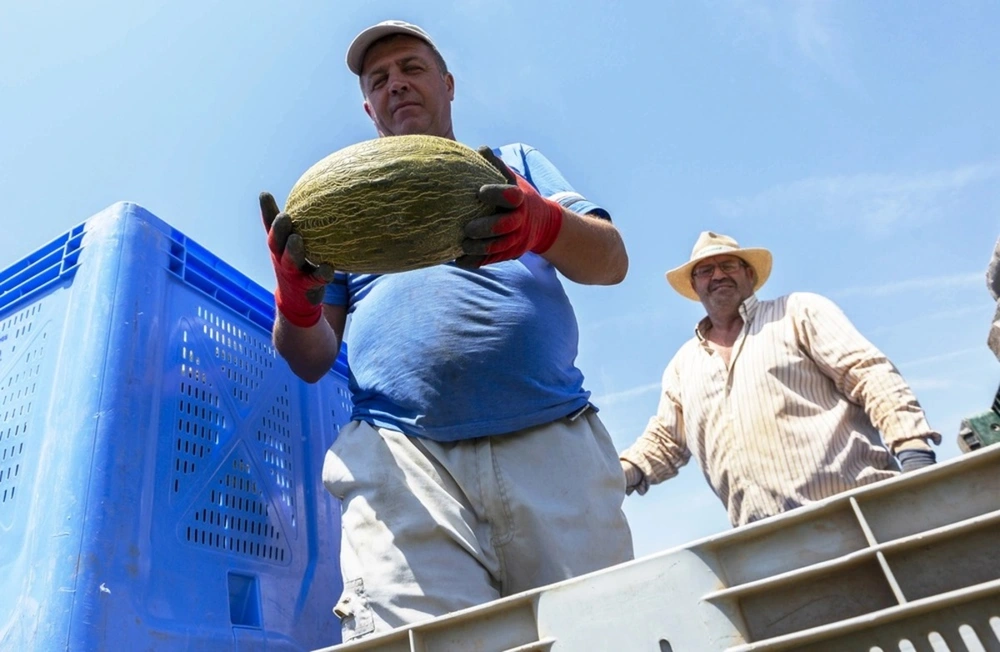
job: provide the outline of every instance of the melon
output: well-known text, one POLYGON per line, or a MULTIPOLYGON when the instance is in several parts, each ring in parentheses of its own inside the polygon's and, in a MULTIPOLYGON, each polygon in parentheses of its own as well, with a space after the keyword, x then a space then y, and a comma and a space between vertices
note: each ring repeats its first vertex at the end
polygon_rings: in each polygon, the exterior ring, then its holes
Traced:
POLYGON ((503 174, 475 150, 450 139, 424 135, 408 135, 377 138, 355 144, 333 153, 309 168, 294 185, 287 198, 285 210, 303 241, 307 259, 314 264, 326 263, 338 271, 379 274, 408 271, 449 261, 462 255, 463 228, 470 220, 495 213, 497 209, 480 201, 476 195, 482 185, 507 183, 503 174))

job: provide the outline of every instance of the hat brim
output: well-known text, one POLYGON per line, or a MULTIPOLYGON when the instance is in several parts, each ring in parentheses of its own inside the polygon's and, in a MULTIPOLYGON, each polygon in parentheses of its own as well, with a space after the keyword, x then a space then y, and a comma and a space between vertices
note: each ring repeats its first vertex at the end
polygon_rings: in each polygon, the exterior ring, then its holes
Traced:
POLYGON ((399 24, 379 24, 368 28, 358 34, 349 46, 346 56, 346 63, 349 69, 356 75, 361 76, 365 55, 372 44, 381 39, 396 34, 405 34, 420 39, 436 50, 436 47, 427 34, 415 26, 399 24))
POLYGON ((755 293, 766 282, 771 272, 772 264, 772 256, 769 250, 762 248, 739 248, 711 251, 701 254, 684 264, 667 272, 666 279, 673 289, 686 298, 700 303, 700 298, 693 289, 691 273, 693 268, 704 259, 722 255, 730 255, 740 258, 754 269, 756 278, 754 289, 755 293))

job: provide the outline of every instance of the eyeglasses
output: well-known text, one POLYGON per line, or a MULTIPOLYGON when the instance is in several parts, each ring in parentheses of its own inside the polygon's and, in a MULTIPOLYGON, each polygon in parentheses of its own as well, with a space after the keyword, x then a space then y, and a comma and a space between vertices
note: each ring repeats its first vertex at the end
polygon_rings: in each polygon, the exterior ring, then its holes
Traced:
POLYGON ((707 278, 713 275, 717 266, 724 274, 733 274, 741 268, 746 267, 746 263, 741 260, 728 260, 717 264, 711 263, 695 267, 692 272, 692 276, 696 278, 707 278))

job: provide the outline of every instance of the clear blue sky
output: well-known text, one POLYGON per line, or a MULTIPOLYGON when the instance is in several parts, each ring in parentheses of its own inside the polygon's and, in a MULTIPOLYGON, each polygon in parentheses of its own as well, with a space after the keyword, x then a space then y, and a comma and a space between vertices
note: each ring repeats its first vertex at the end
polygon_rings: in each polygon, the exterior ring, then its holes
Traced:
MULTIPOLYGON (((686 259, 700 230, 714 229, 774 252, 775 268, 762 299, 802 289, 827 294, 899 366, 945 439, 938 456, 952 459, 959 419, 987 409, 1000 379, 1000 365, 984 345, 992 310, 983 275, 1000 224, 1000 5, 992 0, 840 2, 708 0, 641 2, 532 1, 386 2, 216 2, 205 0, 70 3, 40 0, 0 4, 0 195, 5 203, 0 268, 117 200, 136 201, 269 289, 274 286, 255 201, 260 190, 271 190, 281 202, 300 173, 327 153, 375 135, 343 58, 348 41, 364 26, 390 17, 420 23, 436 38, 456 77, 456 137, 472 146, 523 141, 543 151, 581 192, 610 209, 630 251, 628 280, 614 288, 568 287, 581 325, 580 365, 619 449, 632 442, 656 407, 661 371, 702 314, 699 306, 672 293, 662 273, 686 259)), ((677 478, 626 504, 640 555, 728 528, 721 506, 693 463, 677 478)))

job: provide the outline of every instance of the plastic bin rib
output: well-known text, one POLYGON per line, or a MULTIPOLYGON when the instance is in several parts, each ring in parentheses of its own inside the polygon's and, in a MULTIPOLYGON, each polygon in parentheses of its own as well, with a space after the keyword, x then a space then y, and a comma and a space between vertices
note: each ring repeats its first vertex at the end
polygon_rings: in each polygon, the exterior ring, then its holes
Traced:
MULTIPOLYGON (((773 652, 788 650, 807 650, 811 652, 841 652, 854 646, 878 645, 876 640, 865 641, 866 636, 879 636, 879 630, 887 626, 920 617, 932 616, 943 613, 948 616, 949 624, 955 631, 966 620, 961 617, 961 608, 968 605, 986 604, 992 611, 992 618, 1000 617, 997 611, 1000 604, 1000 581, 991 581, 983 584, 891 608, 878 613, 850 619, 827 626, 810 629, 761 642, 731 647, 725 652, 773 652)), ((1000 645, 1000 638, 993 638, 992 646, 985 649, 992 651, 1000 645)), ((923 629, 934 630, 925 626, 916 626, 915 622, 912 631, 923 629)), ((900 638, 895 641, 897 650, 900 638)))
POLYGON ((346 652, 381 649, 403 652, 505 652, 546 648, 553 652, 657 650, 675 652, 739 652, 788 650, 818 652, 921 650, 1000 650, 1000 445, 994 445, 927 469, 863 487, 764 521, 618 566, 384 634, 366 641, 326 649, 346 652))

